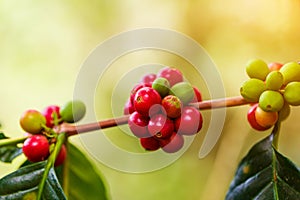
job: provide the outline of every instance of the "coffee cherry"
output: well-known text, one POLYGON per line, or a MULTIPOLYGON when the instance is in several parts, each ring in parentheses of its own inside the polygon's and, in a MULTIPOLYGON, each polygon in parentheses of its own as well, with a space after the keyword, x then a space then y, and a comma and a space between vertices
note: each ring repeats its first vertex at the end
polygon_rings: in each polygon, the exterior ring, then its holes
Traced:
POLYGON ((278 90, 282 87, 283 83, 283 74, 282 76, 281 72, 277 71, 273 71, 269 73, 266 78, 266 88, 270 90, 278 90))
POLYGON ((152 84, 152 88, 156 90, 160 95, 162 98, 166 96, 169 92, 170 88, 170 84, 168 80, 167 79, 162 77, 158 77, 158 78, 154 80, 152 84))
POLYGON ((171 118, 176 118, 180 116, 181 114, 181 112, 182 104, 180 100, 177 96, 171 95, 167 95, 169 96, 164 97, 161 104, 162 104, 162 106, 165 110, 166 111, 166 115, 171 118))
POLYGON ((125 115, 127 115, 133 113, 135 110, 133 105, 131 101, 129 100, 131 99, 128 99, 125 104, 124 106, 123 113, 125 115))
POLYGON ((131 91, 130 94, 130 99, 132 103, 133 103, 135 95, 139 89, 146 87, 151 87, 151 84, 147 83, 140 83, 136 85, 135 85, 131 91))
POLYGON ((46 137, 42 135, 33 135, 25 140, 22 149, 24 154, 30 162, 37 162, 42 161, 47 159, 49 155, 49 145, 48 141, 46 137))
POLYGON ((270 90, 266 90, 260 95, 259 100, 259 107, 265 111, 270 112, 276 112, 281 110, 284 104, 284 99, 281 93, 277 91, 270 90))
POLYGON ((284 121, 290 114, 291 109, 289 104, 286 102, 285 102, 281 110, 279 111, 278 116, 279 120, 278 118, 279 121, 284 121))
POLYGON ((46 119, 39 111, 30 109, 24 112, 20 119, 20 124, 23 130, 29 133, 34 134, 40 133, 43 129, 43 125, 47 124, 46 123, 46 119))
MULTIPOLYGON (((156 104, 160 104, 161 102, 161 98, 158 92, 152 88, 148 87, 144 87, 140 89, 139 89, 136 94, 134 98, 134 102, 133 102, 135 110, 142 115, 147 116, 149 116, 149 111, 153 105, 154 106, 156 104)), ((157 107, 157 111, 153 110, 154 108, 150 111, 153 113, 158 112, 160 111, 159 107, 157 107)))
POLYGON ((128 125, 131 131, 136 137, 141 138, 145 137, 149 137, 150 135, 147 128, 149 122, 149 118, 142 115, 135 111, 130 116, 128 121, 128 125))
POLYGON ((161 140, 159 140, 162 150, 168 153, 174 153, 178 151, 182 148, 184 144, 184 140, 183 136, 174 132, 169 138, 161 140))
POLYGON ((190 83, 186 82, 182 82, 175 84, 170 90, 170 94, 178 97, 184 105, 186 105, 192 101, 195 95, 194 90, 190 83))
POLYGON ((153 137, 149 137, 145 138, 140 138, 140 143, 143 148, 149 151, 154 151, 159 149, 160 147, 159 141, 153 137))
POLYGON ((185 106, 182 111, 181 116, 175 119, 175 130, 176 130, 178 134, 185 135, 193 135, 200 131, 202 127, 203 121, 202 115, 201 114, 198 109, 195 108, 190 106, 185 106))
POLYGON ((55 162, 54 166, 56 167, 62 165, 64 162, 67 156, 67 151, 65 145, 63 144, 57 157, 55 161, 55 162))
POLYGON ((272 71, 279 71, 280 69, 283 65, 283 64, 276 62, 271 62, 273 63, 269 63, 268 66, 271 72, 272 71))
POLYGON ((164 67, 166 68, 163 68, 158 72, 157 77, 161 77, 165 78, 169 81, 170 85, 170 87, 171 87, 177 83, 182 82, 183 80, 183 76, 181 72, 177 69, 168 67, 164 67))
POLYGON ((72 123, 76 122, 82 119, 84 116, 86 112, 86 108, 84 103, 82 101, 78 100, 73 100, 75 101, 70 101, 63 105, 61 108, 60 114, 62 118, 65 122, 72 123))
POLYGON ((266 89, 265 83, 261 80, 253 78, 250 79, 244 82, 240 89, 240 93, 243 97, 243 98, 249 102, 258 102, 259 98, 263 91, 267 90, 266 89))
POLYGON ((262 60, 258 59, 254 59, 249 61, 248 62, 246 65, 246 71, 247 73, 250 78, 254 78, 262 80, 265 80, 266 76, 268 75, 270 71, 267 64, 262 60))
POLYGON ((174 130, 174 126, 173 121, 166 117, 166 116, 162 114, 158 114, 151 117, 151 118, 148 125, 148 130, 151 135, 157 138, 167 138, 171 136, 174 130))
POLYGON ((56 105, 52 105, 47 107, 42 111, 43 116, 44 115, 46 119, 46 126, 52 128, 53 126, 58 124, 59 122, 60 117, 61 119, 60 112, 60 107, 56 105))
POLYGON ((194 97, 191 101, 191 103, 201 102, 202 101, 202 97, 201 93, 197 87, 193 86, 194 93, 194 97))
POLYGON ((251 127, 256 130, 260 131, 264 131, 270 128, 268 127, 263 127, 257 123, 255 116, 255 112, 258 106, 258 104, 253 104, 255 105, 252 105, 247 114, 247 119, 251 127))
POLYGON ((284 94, 284 99, 291 105, 296 106, 300 105, 300 82, 291 82, 286 85, 283 96, 284 94))
POLYGON ((300 81, 300 65, 296 62, 290 62, 285 64, 284 64, 279 71, 282 73, 284 81, 283 82, 284 85, 286 85, 290 82, 296 81, 300 81))
POLYGON ((157 77, 156 74, 152 73, 144 75, 141 79, 141 82, 147 84, 152 84, 153 82, 156 78, 157 77))
POLYGON ((258 106, 255 112, 255 117, 258 124, 263 127, 269 128, 275 124, 278 120, 278 112, 267 112, 262 109, 258 106))

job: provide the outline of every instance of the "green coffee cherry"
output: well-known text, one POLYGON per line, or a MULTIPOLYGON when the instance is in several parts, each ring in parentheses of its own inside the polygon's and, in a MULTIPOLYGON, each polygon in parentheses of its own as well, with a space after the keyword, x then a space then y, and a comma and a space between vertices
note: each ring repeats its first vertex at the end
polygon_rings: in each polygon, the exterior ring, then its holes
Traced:
POLYGON ((270 90, 266 90, 260 95, 259 102, 259 107, 265 111, 268 112, 277 112, 281 110, 284 104, 284 99, 281 93, 277 91, 270 90))
POLYGON ((156 90, 160 95, 162 98, 166 96, 167 95, 168 95, 170 89, 170 85, 169 81, 165 78, 161 77, 159 77, 155 79, 152 84, 152 88, 156 90))
POLYGON ((60 114, 62 118, 65 122, 72 123, 76 122, 82 119, 84 116, 86 112, 86 108, 84 103, 83 102, 78 100, 73 100, 75 101, 70 101, 65 104, 65 105, 61 107, 60 114))
POLYGON ((244 82, 240 89, 240 93, 243 97, 243 98, 249 102, 258 102, 260 96, 266 89, 265 83, 261 80, 253 78, 250 79, 244 82))
POLYGON ((284 99, 291 105, 296 106, 300 105, 300 82, 291 82, 286 85, 283 96, 284 94, 284 99))
POLYGON ((282 76, 281 72, 277 71, 273 71, 269 73, 266 78, 266 88, 270 90, 278 90, 282 87, 283 83, 283 74, 282 76))
POLYGON ((265 80, 267 75, 268 75, 270 71, 267 64, 262 60, 258 59, 253 59, 249 61, 248 62, 246 65, 246 71, 248 75, 250 78, 254 78, 262 80, 265 80))
POLYGON ((284 80, 283 84, 286 85, 290 82, 296 81, 300 81, 300 65, 298 63, 294 62, 290 62, 285 64, 284 64, 279 71, 282 73, 284 80))
POLYGON ((180 99, 183 104, 187 104, 191 102, 191 101, 194 97, 195 93, 194 94, 194 90, 191 84, 186 82, 180 82, 171 87, 169 94, 177 96, 180 99))

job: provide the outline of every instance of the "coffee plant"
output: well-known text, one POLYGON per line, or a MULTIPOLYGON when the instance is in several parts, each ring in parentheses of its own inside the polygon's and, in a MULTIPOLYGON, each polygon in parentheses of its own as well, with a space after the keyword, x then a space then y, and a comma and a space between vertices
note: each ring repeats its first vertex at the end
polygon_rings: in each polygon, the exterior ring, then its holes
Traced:
POLYGON ((137 138, 146 152, 153 151, 162 151, 168 154, 175 153, 183 147, 185 139, 200 132, 204 118, 201 113, 213 108, 250 105, 247 117, 250 127, 257 131, 264 131, 271 130, 268 136, 255 144, 241 161, 237 168, 235 175, 224 198, 230 200, 265 199, 269 200, 300 199, 300 175, 298 167, 290 160, 279 152, 278 143, 281 123, 289 116, 292 107, 300 105, 300 64, 296 62, 283 63, 266 63, 262 60, 252 59, 246 65, 246 72, 249 77, 240 88, 240 96, 222 99, 204 100, 199 89, 187 81, 180 70, 170 67, 166 67, 154 74, 145 74, 129 93, 128 100, 124 106, 124 116, 88 124, 79 125, 73 124, 81 120, 86 112, 85 104, 79 100, 68 101, 64 106, 50 105, 41 111, 29 109, 20 116, 20 126, 26 132, 26 136, 18 138, 10 138, 4 133, 0 132, 0 161, 10 163, 23 153, 27 159, 17 170, 5 176, 0 179, 0 199, 110 199, 101 175, 96 170, 85 154, 77 147, 68 141, 68 138, 78 134, 127 124, 133 136, 137 138))

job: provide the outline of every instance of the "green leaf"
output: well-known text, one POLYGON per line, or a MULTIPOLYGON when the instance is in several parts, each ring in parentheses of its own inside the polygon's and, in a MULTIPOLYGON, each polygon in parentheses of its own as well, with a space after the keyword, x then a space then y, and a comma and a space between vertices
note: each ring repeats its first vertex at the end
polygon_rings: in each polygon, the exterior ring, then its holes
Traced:
POLYGON ((273 133, 271 135, 254 145, 246 156, 244 157, 239 165, 234 178, 231 184, 228 192, 226 196, 226 200, 246 200, 250 199, 263 200, 275 200, 296 199, 300 199, 300 173, 298 168, 287 158, 281 154, 272 146, 273 140, 273 133))
MULTIPOLYGON (((45 161, 23 167, 12 173, 0 179, 0 199, 14 200, 19 199, 35 199, 37 195, 38 186, 42 178, 46 163, 45 161)), ((43 194, 42 199, 61 200, 67 199, 66 198, 63 191, 58 181, 55 173, 53 168, 51 168, 45 185, 43 194)))
POLYGON ((97 170, 93 165, 81 151, 76 147, 70 143, 68 143, 68 152, 66 166, 65 164, 66 169, 63 170, 64 174, 63 179, 65 192, 68 199, 73 200, 89 199, 90 200, 107 200, 108 198, 106 188, 102 177, 97 170))
MULTIPOLYGON (((18 145, 15 144, 11 144, 9 145, 1 146, 0 149, 0 159, 2 162, 11 163, 13 160, 15 158, 21 154, 22 154, 22 148, 16 146, 18 145)), ((5 139, 9 139, 2 133, 0 133, 0 140, 5 139)))

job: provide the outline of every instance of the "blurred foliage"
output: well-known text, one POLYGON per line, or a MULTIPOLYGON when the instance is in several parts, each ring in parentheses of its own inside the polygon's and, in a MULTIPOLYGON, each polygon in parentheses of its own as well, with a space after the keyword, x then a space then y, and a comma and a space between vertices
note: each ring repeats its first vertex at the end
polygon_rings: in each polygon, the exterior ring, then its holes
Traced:
MULTIPOLYGON (((216 64, 222 76, 227 96, 239 95, 239 86, 246 78, 244 66, 248 59, 259 57, 268 62, 275 61, 283 62, 292 61, 299 61, 300 43, 300 27, 298 23, 300 19, 300 2, 296 0, 236 1, 206 0, 169 1, 148 0, 141 2, 136 0, 122 1, 93 0, 89 1, 78 0, 70 1, 2 0, 0 4, 0 78, 1 90, 0 119, 5 133, 9 133, 9 137, 19 136, 23 134, 18 124, 18 120, 22 112, 29 108, 41 109, 50 104, 62 104, 72 98, 74 85, 81 65, 92 50, 101 42, 115 34, 128 30, 144 27, 154 27, 172 29, 185 34, 199 42, 207 51, 216 64)), ((247 105, 239 108, 232 108, 228 109, 226 121, 221 138, 214 150, 205 158, 200 161, 197 157, 209 120, 209 112, 205 111, 204 115, 206 122, 204 129, 197 137, 190 149, 177 161, 172 165, 166 168, 155 172, 144 174, 126 174, 111 169, 96 161, 98 166, 102 171, 110 186, 113 199, 223 199, 229 186, 238 162, 253 144, 267 134, 252 131, 246 121, 247 105)), ((299 117, 300 113, 297 108, 293 108, 291 116, 282 126, 286 134, 281 135, 280 150, 296 163, 300 164, 297 147, 300 143, 300 138, 296 121, 299 117)), ((6 174, 12 170, 11 165, 0 165, 1 175, 6 174)), ((109 116, 111 112, 107 106, 99 117, 109 116)), ((107 89, 101 95, 108 95, 111 91, 107 89)), ((74 142, 80 146, 80 140, 74 138, 74 142)), ((204 87, 199 81, 199 88, 204 87)), ((125 60, 123 66, 130 62, 125 60)))

